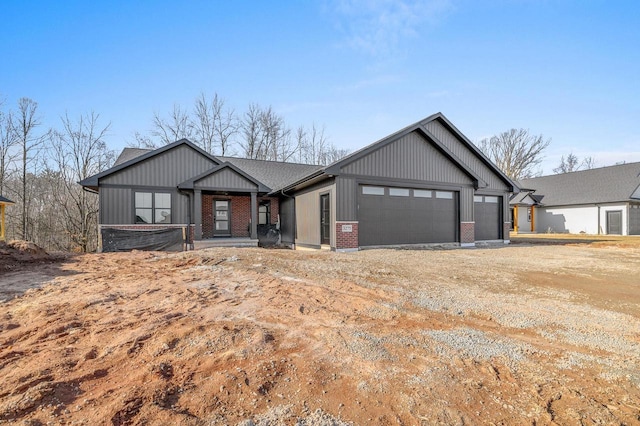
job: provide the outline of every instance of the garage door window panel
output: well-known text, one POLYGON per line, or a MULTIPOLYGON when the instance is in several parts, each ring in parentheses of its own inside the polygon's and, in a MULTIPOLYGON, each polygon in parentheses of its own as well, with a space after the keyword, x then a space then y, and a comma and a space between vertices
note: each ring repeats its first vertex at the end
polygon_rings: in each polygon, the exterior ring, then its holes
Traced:
POLYGON ((410 191, 409 189, 403 188, 389 188, 389 194, 390 196, 403 197, 409 197, 410 191))
POLYGON ((362 189, 362 194, 365 195, 369 195, 384 196, 385 194, 385 188, 383 187, 367 186, 363 186, 362 189))
POLYGON ((436 198, 441 199, 453 199, 453 192, 447 191, 436 191, 436 198))
POLYGON ((414 190, 413 195, 417 198, 432 198, 432 191, 424 190, 414 190))

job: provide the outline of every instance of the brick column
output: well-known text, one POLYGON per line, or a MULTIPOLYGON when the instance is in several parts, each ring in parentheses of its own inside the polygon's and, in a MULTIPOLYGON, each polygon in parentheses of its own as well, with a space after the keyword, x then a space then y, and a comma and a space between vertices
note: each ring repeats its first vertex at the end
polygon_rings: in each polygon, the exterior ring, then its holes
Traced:
POLYGON ((460 243, 462 247, 471 247, 475 246, 475 222, 461 222, 460 229, 460 243))
POLYGON ((503 239, 505 244, 509 244, 510 242, 510 232, 511 224, 510 222, 506 222, 504 223, 503 232, 503 239))
POLYGON ((359 249, 358 236, 358 221, 336 221, 336 251, 356 251, 359 249))

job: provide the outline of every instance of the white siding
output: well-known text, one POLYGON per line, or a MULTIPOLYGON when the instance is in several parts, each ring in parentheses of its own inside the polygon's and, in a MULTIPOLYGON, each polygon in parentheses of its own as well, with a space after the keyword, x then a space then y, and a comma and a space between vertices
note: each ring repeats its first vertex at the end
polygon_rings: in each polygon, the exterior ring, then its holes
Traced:
POLYGON ((537 208, 535 214, 535 224, 536 232, 541 233, 551 232, 556 233, 571 233, 576 234, 580 233, 593 234, 598 234, 598 207, 594 206, 579 206, 575 207, 561 207, 537 208))

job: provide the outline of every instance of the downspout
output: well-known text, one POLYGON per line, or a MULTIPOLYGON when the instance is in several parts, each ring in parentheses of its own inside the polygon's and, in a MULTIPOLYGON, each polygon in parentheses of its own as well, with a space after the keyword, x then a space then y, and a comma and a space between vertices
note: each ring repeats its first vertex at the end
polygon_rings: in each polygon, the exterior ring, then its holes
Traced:
POLYGON ((602 234, 601 229, 601 206, 597 204, 597 221, 598 231, 598 235, 600 235, 602 234))
POLYGON ((190 192, 183 191, 179 189, 178 192, 188 197, 187 223, 187 229, 186 238, 187 250, 190 246, 191 250, 194 250, 193 243, 191 240, 191 216, 192 218, 191 212, 192 204, 191 206, 192 201, 191 194, 190 192))

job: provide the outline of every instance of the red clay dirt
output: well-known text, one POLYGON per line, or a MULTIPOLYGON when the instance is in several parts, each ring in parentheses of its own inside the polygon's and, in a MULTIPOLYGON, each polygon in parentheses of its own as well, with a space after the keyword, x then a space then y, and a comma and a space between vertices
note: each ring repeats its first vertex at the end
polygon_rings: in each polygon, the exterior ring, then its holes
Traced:
MULTIPOLYGON (((57 270, 57 276, 51 283, 0 305, 0 423, 111 425, 173 424, 182 425, 267 425, 596 424, 640 424, 640 246, 520 244, 501 248, 419 251, 372 250, 349 254, 257 249, 213 249, 183 253, 140 252, 84 255, 63 259, 66 263, 23 263, 22 271, 57 270)), ((0 289, 17 278, 0 271, 0 289)))

